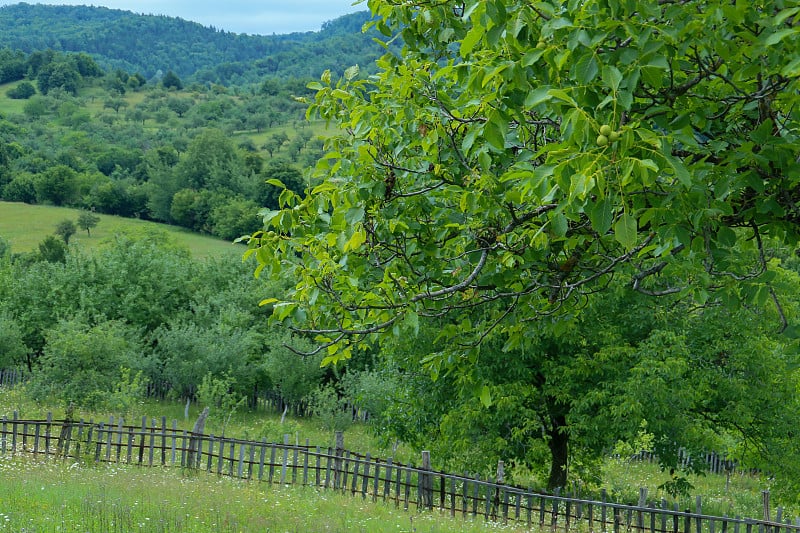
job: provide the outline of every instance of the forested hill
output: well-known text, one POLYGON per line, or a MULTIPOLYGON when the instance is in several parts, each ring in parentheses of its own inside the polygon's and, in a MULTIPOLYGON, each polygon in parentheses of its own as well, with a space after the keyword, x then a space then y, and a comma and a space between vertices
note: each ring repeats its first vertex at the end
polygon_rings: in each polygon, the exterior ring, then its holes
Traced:
POLYGON ((72 52, 86 52, 93 56, 100 65, 108 69, 120 69, 150 78, 161 72, 173 71, 184 79, 225 84, 242 84, 271 76, 281 78, 315 78, 326 69, 341 72, 350 65, 357 64, 368 68, 384 49, 372 40, 375 35, 361 33, 361 27, 370 15, 366 11, 344 16, 324 24, 320 31, 267 36, 236 34, 173 17, 136 14, 132 12, 101 7, 35 5, 20 3, 0 8, 0 48, 9 48, 30 52, 49 49, 72 52))

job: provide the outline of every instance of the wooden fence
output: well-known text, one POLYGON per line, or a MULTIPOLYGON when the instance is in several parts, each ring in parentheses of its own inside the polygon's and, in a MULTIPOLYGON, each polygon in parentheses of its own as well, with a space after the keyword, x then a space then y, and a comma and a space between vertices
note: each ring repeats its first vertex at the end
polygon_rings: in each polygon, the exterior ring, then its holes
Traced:
POLYGON ((166 418, 148 420, 143 418, 140 425, 127 425, 122 419, 103 422, 76 420, 53 420, 51 414, 44 420, 21 420, 14 416, 0 418, 0 456, 24 454, 99 462, 191 468, 218 474, 272 484, 301 484, 345 492, 366 499, 387 501, 404 508, 437 509, 450 515, 524 524, 552 530, 627 533, 793 533, 800 530, 800 521, 793 524, 778 510, 773 520, 769 514, 768 491, 765 495, 764 517, 757 519, 703 515, 699 498, 694 512, 668 507, 666 501, 647 503, 647 491, 642 488, 638 505, 599 501, 542 493, 504 483, 503 462, 499 463, 495 479, 445 473, 431 469, 429 452, 422 452, 420 467, 345 450, 342 434, 337 432, 335 447, 324 448, 290 443, 288 434, 281 443, 245 440, 178 430, 176 420, 168 427, 166 418))

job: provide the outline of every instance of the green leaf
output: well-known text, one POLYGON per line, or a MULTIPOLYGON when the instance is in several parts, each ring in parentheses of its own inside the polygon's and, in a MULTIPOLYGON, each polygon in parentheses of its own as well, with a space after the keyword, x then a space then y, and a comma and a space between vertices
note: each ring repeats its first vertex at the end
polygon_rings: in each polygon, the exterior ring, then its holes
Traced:
POLYGON ((350 239, 345 243, 344 248, 344 252, 356 250, 366 241, 366 232, 362 229, 354 232, 350 239))
POLYGON ((737 237, 735 231, 727 226, 723 226, 718 230, 717 235, 717 242, 723 246, 730 247, 735 245, 737 241, 737 237))
POLYGON ((781 75, 788 77, 800 77, 800 57, 797 57, 792 61, 785 66, 781 71, 781 75))
POLYGON ((684 187, 689 188, 692 184, 692 178, 688 169, 681 160, 667 153, 665 157, 673 169, 677 178, 684 187))
POLYGON ((603 235, 609 231, 613 222, 613 202, 607 197, 588 205, 587 213, 593 228, 598 234, 603 235))
POLYGON ((486 385, 484 385, 481 390, 480 395, 480 400, 484 407, 489 408, 492 404, 492 397, 490 388, 486 385))
POLYGON ((575 63, 573 71, 575 79, 582 84, 588 84, 592 82, 599 72, 599 68, 596 59, 592 53, 586 53, 575 63))
POLYGON ((552 97, 549 86, 543 86, 537 88, 530 92, 528 94, 525 100, 525 104, 524 104, 526 108, 531 108, 550 100, 552 97))
POLYGON ((637 223, 636 218, 626 212, 625 212, 614 225, 615 239, 624 247, 629 250, 633 248, 637 241, 637 223))
POLYGON ((788 36, 795 34, 800 32, 800 28, 786 28, 777 31, 769 35, 765 38, 764 43, 767 46, 772 46, 778 43, 788 36))
POLYGON ((493 147, 499 150, 505 150, 505 124, 500 124, 497 119, 498 114, 495 114, 484 126, 484 135, 487 142, 493 147))
POLYGON ((353 65, 345 70, 344 74, 344 78, 348 81, 350 81, 354 79, 358 74, 359 73, 359 69, 358 65, 353 65))
POLYGON ((485 29, 482 25, 476 24, 467 34, 461 42, 460 51, 461 57, 465 57, 471 53, 474 48, 484 35, 485 29))
POLYGON ((605 84, 612 89, 615 93, 618 89, 623 77, 620 71, 615 66, 611 65, 607 65, 603 67, 601 76, 604 83, 605 84))
POLYGON ((559 212, 552 217, 550 223, 552 231, 557 236, 561 237, 565 236, 568 230, 568 221, 565 215, 559 212))

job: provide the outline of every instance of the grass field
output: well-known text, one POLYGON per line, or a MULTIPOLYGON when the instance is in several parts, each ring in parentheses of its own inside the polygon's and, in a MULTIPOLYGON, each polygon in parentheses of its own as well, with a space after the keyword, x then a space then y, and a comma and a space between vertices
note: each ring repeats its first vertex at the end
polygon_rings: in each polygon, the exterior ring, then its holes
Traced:
POLYGON ((397 532, 447 532, 524 531, 517 528, 476 520, 452 519, 437 512, 419 513, 415 507, 406 511, 389 503, 366 501, 358 497, 305 487, 277 486, 201 473, 188 473, 173 469, 162 469, 117 465, 96 465, 90 467, 60 460, 36 461, 26 458, 0 456, 0 531, 119 532, 141 531, 146 532, 363 532, 368 533, 397 532))
MULTIPOLYGON (((79 230, 70 240, 70 245, 90 250, 102 245, 115 235, 124 232, 165 232, 178 245, 189 249, 194 257, 201 258, 231 254, 242 254, 244 250, 242 246, 208 236, 193 233, 181 228, 142 220, 99 214, 100 221, 88 236, 85 231, 79 230)), ((77 221, 79 211, 75 209, 59 207, 4 202, 0 202, 0 236, 9 241, 13 253, 33 251, 46 236, 53 234, 57 224, 64 220, 77 221)))
POLYGON ((5 114, 22 114, 26 101, 27 100, 16 99, 12 99, 7 96, 7 92, 16 87, 21 81, 0 84, 0 113, 5 114))
MULTIPOLYGON (((696 496, 701 496, 703 513, 711 515, 743 516, 757 518, 762 515, 762 490, 769 488, 769 480, 758 476, 738 473, 728 477, 721 475, 690 476, 689 480, 694 487, 687 496, 674 499, 658 487, 669 479, 669 474, 660 470, 656 464, 609 459, 604 464, 596 483, 607 490, 609 501, 633 503, 637 502, 639 487, 647 487, 649 500, 656 501, 664 497, 670 504, 677 503, 680 509, 696 509, 696 496)), ((334 432, 321 426, 317 419, 289 417, 281 425, 280 414, 265 411, 237 413, 227 422, 223 413, 212 413, 206 425, 206 432, 220 435, 225 424, 225 436, 259 441, 262 437, 271 442, 283 442, 283 435, 290 434, 290 442, 304 444, 307 438, 311 445, 325 447, 334 445, 334 432)), ((373 434, 365 424, 355 424, 344 431, 345 448, 364 454, 368 452, 374 457, 391 458, 404 463, 420 460, 419 451, 402 444, 396 447, 373 434)), ((0 389, 0 416, 11 418, 15 410, 21 419, 44 419, 51 410, 55 420, 64 417, 64 408, 39 404, 28 399, 22 387, 0 389)), ((168 420, 177 420, 178 429, 190 429, 201 408, 197 405, 191 405, 188 419, 184 415, 184 406, 174 402, 146 401, 134 407, 126 420, 139 422, 144 415, 149 419, 166 416, 168 420)), ((110 413, 77 412, 75 416, 88 420, 108 420, 110 413)), ((595 489, 583 487, 581 497, 597 497, 595 489)), ((796 516, 798 511, 785 505, 787 514, 796 516)), ((144 469, 158 478, 160 469, 144 469)), ((433 469, 442 469, 433 456, 433 469)), ((523 479, 515 482, 524 486, 530 485, 523 479)), ((231 492, 231 498, 238 493, 231 492)))

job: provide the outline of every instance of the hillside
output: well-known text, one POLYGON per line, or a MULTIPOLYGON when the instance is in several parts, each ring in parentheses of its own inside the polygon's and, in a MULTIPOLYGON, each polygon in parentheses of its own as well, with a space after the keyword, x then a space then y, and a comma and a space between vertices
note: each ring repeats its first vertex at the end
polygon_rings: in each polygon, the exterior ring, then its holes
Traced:
POLYGON ((377 34, 360 32, 369 15, 366 11, 344 16, 324 24, 320 31, 267 36, 236 34, 173 17, 135 14, 131 12, 103 7, 35 5, 20 3, 0 8, 0 47, 27 52, 50 49, 68 52, 87 52, 105 69, 121 69, 131 73, 139 72, 149 79, 161 72, 173 71, 180 76, 206 82, 225 84, 240 84, 261 79, 267 76, 285 79, 289 77, 315 78, 327 68, 337 73, 354 64, 369 67, 385 50, 372 40, 377 34))
MULTIPOLYGON (((70 244, 75 245, 85 250, 92 250, 116 235, 122 233, 134 234, 153 233, 162 233, 173 241, 176 246, 190 250, 193 257, 200 258, 240 254, 244 251, 230 242, 209 236, 191 232, 179 227, 142 220, 102 214, 98 214, 100 221, 96 227, 92 229, 89 236, 85 231, 79 231, 70 240, 70 244)), ((64 220, 76 221, 80 210, 70 208, 7 202, 0 201, 0 237, 10 242, 12 253, 21 253, 35 251, 39 243, 46 237, 53 234, 57 224, 64 220)))

